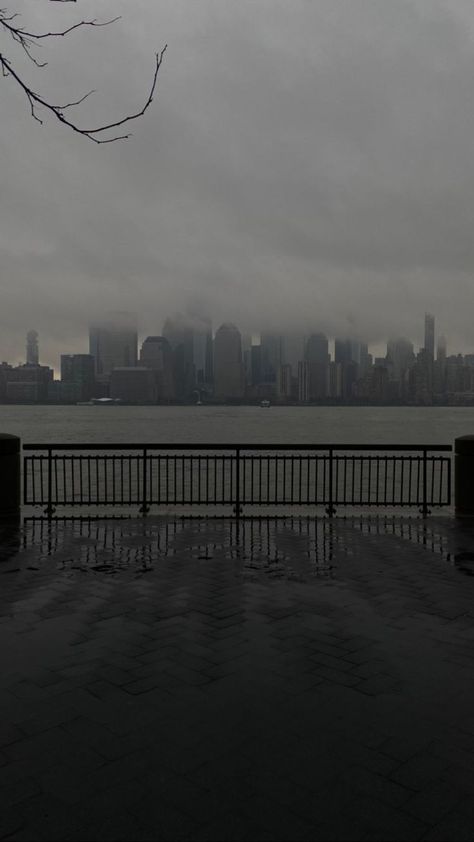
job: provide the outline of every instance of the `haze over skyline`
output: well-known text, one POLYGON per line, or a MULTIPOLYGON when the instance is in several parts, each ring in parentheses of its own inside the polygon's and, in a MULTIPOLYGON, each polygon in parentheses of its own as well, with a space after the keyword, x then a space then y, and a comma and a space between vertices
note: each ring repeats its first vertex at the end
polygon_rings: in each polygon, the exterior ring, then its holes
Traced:
MULTIPOLYGON (((467 0, 454 0, 448 6, 436 0, 270 0, 136 1, 84 0, 76 4, 34 4, 21 0, 15 6, 37 30, 80 18, 124 16, 110 28, 73 34, 42 50, 50 65, 43 72, 24 65, 35 86, 47 86, 58 101, 97 87, 97 94, 80 107, 85 123, 132 109, 145 96, 156 50, 169 43, 152 109, 135 125, 130 141, 99 148, 46 119, 43 128, 32 120, 26 104, 10 79, 2 79, 0 254, 0 358, 15 362, 24 358, 24 335, 29 327, 39 330, 42 361, 56 366, 60 352, 85 350, 90 319, 111 309, 137 312, 141 337, 159 332, 167 314, 190 309, 211 315, 215 327, 228 319, 250 334, 263 329, 315 331, 359 338, 380 349, 390 335, 405 335, 422 346, 424 311, 435 312, 439 332, 447 335, 449 353, 473 351, 474 181, 470 147, 474 126, 474 8, 467 0)), ((0 44, 12 56, 12 44, 0 44)))

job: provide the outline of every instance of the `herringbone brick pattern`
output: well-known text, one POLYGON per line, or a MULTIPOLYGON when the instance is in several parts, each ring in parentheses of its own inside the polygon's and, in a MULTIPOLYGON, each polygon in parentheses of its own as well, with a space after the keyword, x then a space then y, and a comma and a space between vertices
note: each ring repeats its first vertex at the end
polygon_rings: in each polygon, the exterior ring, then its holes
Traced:
POLYGON ((28 523, 19 534, 2 532, 0 618, 2 642, 0 692, 0 838, 20 840, 335 840, 472 839, 474 835, 474 716, 473 701, 474 623, 473 533, 449 519, 388 519, 229 521, 130 520, 102 522, 28 523))

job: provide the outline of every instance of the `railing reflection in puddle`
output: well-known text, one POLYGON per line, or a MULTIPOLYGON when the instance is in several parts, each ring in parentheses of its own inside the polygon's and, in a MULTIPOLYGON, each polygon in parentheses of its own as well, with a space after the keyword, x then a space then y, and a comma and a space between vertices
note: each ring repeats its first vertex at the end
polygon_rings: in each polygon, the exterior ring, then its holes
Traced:
POLYGON ((56 520, 50 524, 44 520, 26 520, 23 543, 25 549, 37 548, 38 561, 55 560, 57 568, 114 575, 124 570, 134 570, 137 576, 151 571, 162 562, 176 561, 196 564, 227 562, 233 563, 237 571, 247 579, 266 577, 304 581, 313 577, 330 578, 334 575, 333 550, 335 535, 333 524, 326 519, 302 518, 279 518, 239 520, 155 519, 143 519, 106 520, 56 520))
POLYGON ((314 578, 335 578, 338 561, 360 553, 360 538, 392 537, 420 546, 467 575, 474 575, 474 531, 440 524, 433 521, 428 524, 422 518, 392 517, 354 517, 333 519, 302 517, 275 518, 247 519, 153 518, 88 520, 60 519, 49 522, 43 519, 26 520, 23 532, 23 549, 33 550, 37 565, 53 559, 57 567, 64 570, 113 574, 126 570, 140 576, 155 569, 160 563, 179 563, 206 564, 226 562, 235 565, 235 573, 249 580, 262 577, 304 581, 314 578))

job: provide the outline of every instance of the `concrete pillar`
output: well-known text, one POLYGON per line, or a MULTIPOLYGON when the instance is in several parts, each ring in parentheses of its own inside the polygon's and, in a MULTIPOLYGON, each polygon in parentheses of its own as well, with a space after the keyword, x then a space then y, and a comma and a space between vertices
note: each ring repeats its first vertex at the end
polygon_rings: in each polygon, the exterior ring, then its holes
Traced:
POLYGON ((466 435, 455 439, 455 513, 457 517, 474 517, 474 435, 466 435))
POLYGON ((18 519, 20 515, 21 497, 21 479, 20 438, 16 436, 7 434, 0 434, 0 520, 18 519))

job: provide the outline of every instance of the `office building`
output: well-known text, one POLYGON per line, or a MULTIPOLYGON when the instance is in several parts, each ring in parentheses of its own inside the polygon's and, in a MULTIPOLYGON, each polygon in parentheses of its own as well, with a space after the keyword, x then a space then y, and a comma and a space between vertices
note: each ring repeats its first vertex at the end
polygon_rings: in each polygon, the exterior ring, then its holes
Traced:
POLYGON ((258 386, 263 381, 262 372, 262 352, 261 345, 252 345, 250 352, 250 385, 254 387, 258 386))
POLYGON ((260 337, 262 374, 262 382, 267 383, 276 384, 278 372, 280 367, 283 363, 282 350, 282 336, 267 332, 263 332, 260 337))
POLYGON ((320 333, 310 335, 305 344, 305 360, 308 366, 308 401, 315 401, 322 400, 327 396, 329 356, 328 349, 328 340, 326 336, 320 333))
POLYGON ((137 404, 155 404, 157 401, 157 393, 156 382, 153 370, 149 368, 136 366, 137 367, 116 367, 112 372, 110 382, 110 398, 117 400, 122 400, 123 402, 137 404))
POLYGON ((398 381, 400 388, 402 394, 407 372, 415 364, 415 356, 413 343, 402 337, 390 339, 387 344, 386 364, 392 379, 398 381))
POLYGON ((202 318, 196 321, 193 327, 193 361, 196 385, 201 388, 204 387, 211 387, 213 380, 213 356, 212 333, 212 324, 210 320, 202 318))
POLYGON ((39 353, 38 334, 36 330, 31 330, 27 332, 26 351, 26 364, 31 366, 35 366, 39 365, 39 353))
POLYGON ((65 355, 61 355, 60 361, 61 373, 61 382, 60 393, 61 399, 69 402, 84 401, 90 400, 95 395, 95 361, 93 356, 89 354, 69 354, 65 355))
POLYGON ((303 403, 307 403, 309 400, 309 364, 304 360, 300 360, 298 363, 298 402, 303 403))
POLYGON ((95 375, 99 382, 108 382, 114 367, 132 367, 137 365, 138 339, 136 326, 132 317, 125 313, 116 313, 90 327, 89 334, 89 351, 95 362, 95 375))
POLYGON ((288 401, 292 399, 293 395, 293 387, 292 368, 290 364, 284 364, 279 367, 278 373, 277 392, 278 398, 282 401, 288 401))
POLYGON ((162 336, 149 336, 144 341, 140 353, 140 366, 151 369, 154 373, 156 388, 156 395, 157 401, 167 402, 173 400, 175 396, 175 392, 173 374, 173 356, 171 348, 167 339, 162 336))
POLYGON ((167 318, 163 326, 163 337, 167 339, 172 350, 173 370, 173 377, 176 400, 184 400, 190 398, 196 388, 196 376, 194 364, 194 329, 191 321, 184 314, 178 314, 171 318, 167 318))
POLYGON ((433 314, 426 313, 425 316, 424 348, 427 354, 429 359, 434 360, 435 340, 435 320, 433 314))
POLYGON ((220 400, 238 400, 242 398, 244 393, 244 383, 242 357, 241 334, 237 327, 231 323, 223 323, 217 331, 214 340, 214 395, 220 400))
POLYGON ((6 388, 6 400, 13 403, 21 403, 48 402, 50 391, 50 385, 53 381, 54 374, 52 369, 46 366, 34 365, 27 364, 5 370, 6 388))

